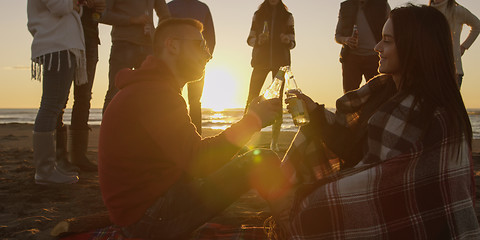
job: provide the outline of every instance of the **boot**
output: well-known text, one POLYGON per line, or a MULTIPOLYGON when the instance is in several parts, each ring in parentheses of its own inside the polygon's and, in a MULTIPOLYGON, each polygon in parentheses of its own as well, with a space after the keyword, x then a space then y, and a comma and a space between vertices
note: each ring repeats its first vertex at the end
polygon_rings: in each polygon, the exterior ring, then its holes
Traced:
POLYGON ((75 165, 80 168, 81 171, 91 172, 95 172, 98 170, 97 165, 89 160, 86 156, 88 145, 88 141, 89 129, 80 130, 76 130, 70 129, 71 143, 71 162, 75 165))
POLYGON ((79 169, 79 168, 69 162, 68 158, 67 141, 67 126, 62 126, 62 127, 58 129, 57 127, 56 132, 56 161, 57 169, 66 175, 78 175, 79 169))
POLYGON ((38 184, 67 184, 76 183, 78 180, 78 175, 66 175, 60 172, 57 168, 55 162, 56 157, 55 148, 55 139, 54 132, 33 132, 33 138, 34 160, 36 170, 35 177, 35 183, 38 184))

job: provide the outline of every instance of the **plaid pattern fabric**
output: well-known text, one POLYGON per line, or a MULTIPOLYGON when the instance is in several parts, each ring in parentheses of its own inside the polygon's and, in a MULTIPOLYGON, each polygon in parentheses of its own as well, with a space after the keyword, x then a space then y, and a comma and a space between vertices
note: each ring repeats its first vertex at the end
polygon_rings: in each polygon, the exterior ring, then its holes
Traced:
MULTIPOLYGON (((445 112, 436 111, 428 130, 419 142, 421 131, 414 121, 406 122, 406 115, 413 104, 413 97, 409 96, 398 101, 394 99, 380 108, 368 121, 368 150, 361 162, 354 168, 337 172, 328 157, 328 153, 325 147, 300 135, 296 137, 286 159, 294 163, 306 156, 307 165, 314 161, 318 169, 327 169, 324 174, 312 174, 318 179, 316 183, 305 186, 298 191, 291 217, 293 233, 293 239, 480 239, 480 231, 474 209, 474 187, 471 151, 466 139, 455 145, 456 140, 449 128, 449 123, 445 112), (312 156, 321 157, 312 161, 312 156)), ((354 112, 368 96, 357 91, 344 98, 354 112), (353 97, 357 93, 359 98, 353 97)), ((354 115, 337 113, 336 121, 354 115)), ((310 176, 299 168, 297 172, 297 179, 303 174, 310 176)), ((303 161, 294 165, 303 165, 303 161)), ((413 114, 418 110, 414 108, 413 114)))
POLYGON ((221 240, 262 240, 267 239, 263 227, 259 226, 252 226, 242 225, 241 227, 235 226, 231 226, 214 223, 205 223, 201 228, 194 232, 190 240, 210 240, 214 239, 221 240))
MULTIPOLYGON (((210 240, 214 239, 219 240, 262 240, 267 239, 264 229, 264 227, 256 226, 243 225, 239 227, 237 226, 231 226, 214 223, 206 223, 196 231, 192 235, 189 239, 192 240, 210 240)), ((120 228, 113 226, 109 226, 109 227, 98 229, 94 231, 71 235, 61 238, 63 240, 143 240, 138 238, 128 238, 124 237, 120 228)))

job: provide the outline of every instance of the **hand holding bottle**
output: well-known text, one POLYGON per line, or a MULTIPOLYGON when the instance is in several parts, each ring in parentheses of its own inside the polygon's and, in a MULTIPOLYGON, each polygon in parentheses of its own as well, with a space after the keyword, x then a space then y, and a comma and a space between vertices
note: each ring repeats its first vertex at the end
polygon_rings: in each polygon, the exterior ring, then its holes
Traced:
POLYGON ((256 42, 260 45, 264 45, 263 44, 268 41, 269 37, 268 34, 262 33, 261 32, 258 36, 258 42, 256 42))
POLYGON ((265 100, 261 95, 252 100, 247 111, 246 115, 253 115, 258 118, 261 122, 261 127, 263 128, 270 125, 274 123, 275 120, 279 118, 282 113, 281 108, 282 110, 282 104, 280 98, 274 98, 265 100))
POLYGON ((269 30, 268 23, 269 22, 265 21, 264 22, 262 33, 261 32, 258 36, 258 43, 259 45, 263 45, 267 40, 268 42, 269 36, 269 30))
POLYGON ((285 100, 287 104, 287 108, 291 114, 293 122, 297 126, 302 126, 307 124, 310 122, 309 113, 307 109, 306 102, 302 99, 297 97, 297 94, 300 94, 301 92, 296 83, 295 78, 289 66, 287 66, 286 69, 287 82, 286 87, 286 98, 285 100))
MULTIPOLYGON (((308 96, 297 90, 291 90, 290 89, 289 94, 292 94, 299 99, 303 100, 305 103, 306 109, 308 113, 311 113, 318 105, 308 96)), ((293 107, 288 104, 289 103, 287 99, 285 99, 285 103, 287 104, 287 109, 291 114, 291 109, 293 107)))
POLYGON ((357 48, 358 46, 358 30, 357 25, 354 25, 353 27, 352 36, 348 37, 346 37, 345 42, 344 44, 350 47, 351 48, 357 48))

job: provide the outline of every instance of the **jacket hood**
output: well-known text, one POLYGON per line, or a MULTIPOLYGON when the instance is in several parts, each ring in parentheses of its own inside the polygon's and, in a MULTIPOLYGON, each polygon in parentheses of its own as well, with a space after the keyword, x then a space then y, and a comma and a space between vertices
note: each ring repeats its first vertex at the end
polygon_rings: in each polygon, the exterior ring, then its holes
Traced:
POLYGON ((167 65, 163 61, 152 55, 150 55, 145 59, 140 68, 134 70, 127 68, 120 70, 117 74, 115 80, 115 85, 118 89, 122 89, 132 84, 148 81, 157 81, 168 82, 173 85, 173 87, 180 89, 180 88, 174 78, 172 73, 167 65))

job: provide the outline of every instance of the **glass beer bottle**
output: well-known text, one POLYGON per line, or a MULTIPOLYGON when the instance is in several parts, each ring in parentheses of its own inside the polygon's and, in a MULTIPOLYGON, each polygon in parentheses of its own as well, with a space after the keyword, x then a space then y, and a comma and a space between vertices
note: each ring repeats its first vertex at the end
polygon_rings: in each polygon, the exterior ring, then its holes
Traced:
POLYGON ((264 91, 263 96, 263 97, 265 100, 269 99, 276 98, 280 97, 281 92, 281 88, 285 79, 285 70, 283 67, 279 69, 274 79, 268 88, 264 91))
POLYGON ((263 29, 262 33, 266 35, 267 38, 269 38, 269 33, 268 22, 266 21, 264 21, 263 29))
POLYGON ((289 106, 289 109, 291 113, 293 121, 296 126, 300 126, 308 124, 310 121, 305 101, 299 98, 293 93, 294 91, 301 92, 296 83, 295 78, 292 72, 289 67, 286 71, 287 80, 286 87, 286 101, 289 106))

